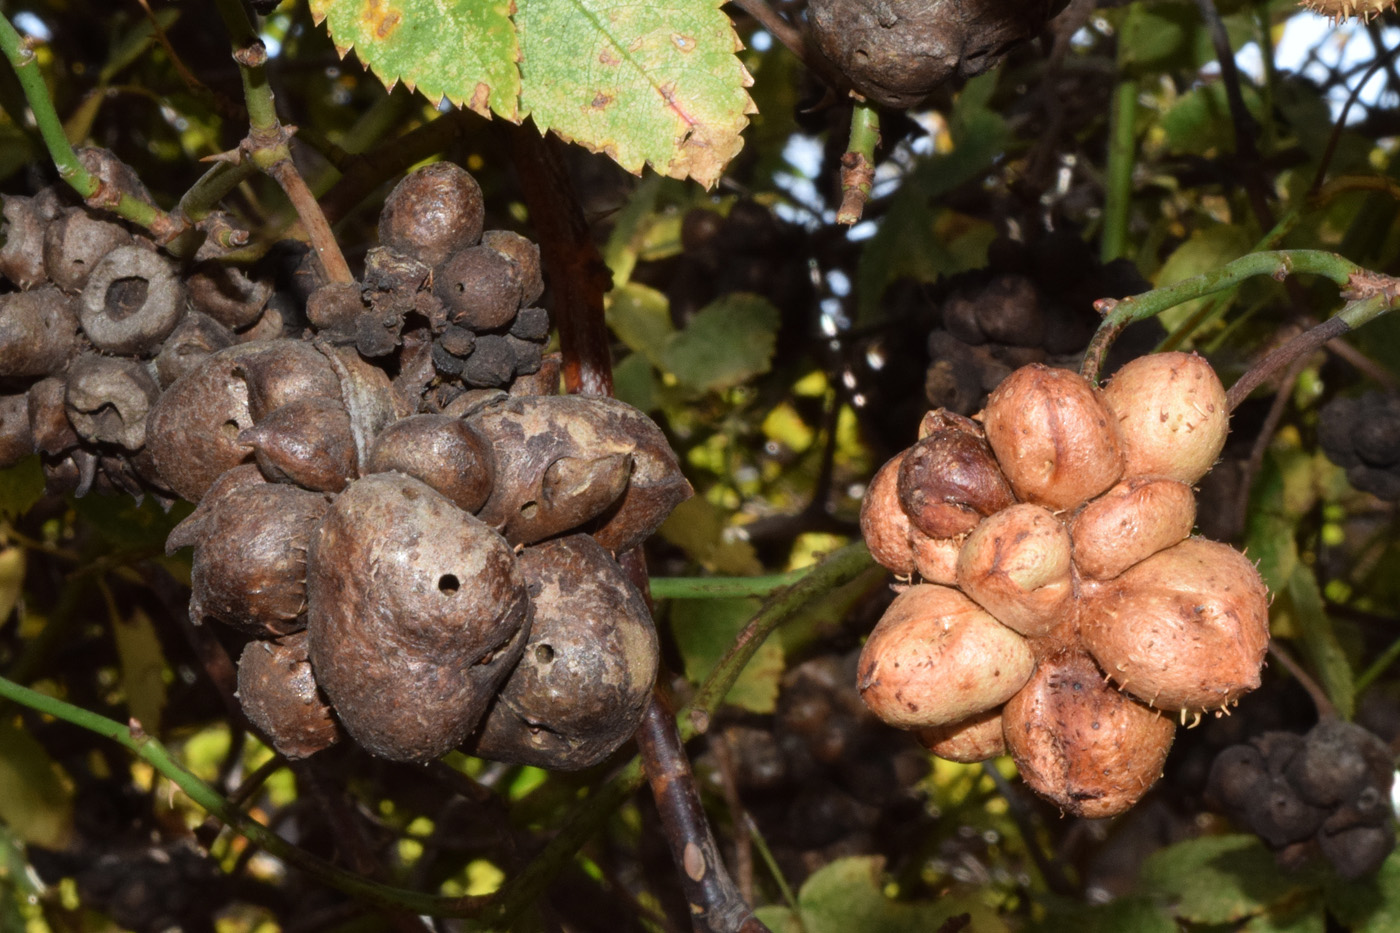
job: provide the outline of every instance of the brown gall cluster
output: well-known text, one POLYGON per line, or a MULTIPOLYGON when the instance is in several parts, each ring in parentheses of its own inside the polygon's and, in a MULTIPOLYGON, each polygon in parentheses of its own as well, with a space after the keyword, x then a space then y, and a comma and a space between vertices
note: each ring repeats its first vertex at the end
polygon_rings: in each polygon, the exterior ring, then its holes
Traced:
MULTIPOLYGON (((691 491, 661 430, 641 412, 615 399, 558 396, 559 362, 543 354, 550 332, 538 247, 514 231, 485 230, 481 190, 469 173, 447 161, 410 173, 389 195, 379 221, 380 240, 355 283, 326 283, 304 248, 286 249, 247 269, 223 261, 213 239, 183 263, 116 219, 53 192, 4 199, 0 272, 11 289, 0 297, 0 423, 3 466, 38 453, 51 492, 117 492, 197 505, 169 536, 167 549, 192 548, 191 619, 230 626, 248 640, 239 663, 239 696, 250 721, 284 756, 304 758, 348 735, 376 756, 425 762, 455 748, 509 762, 576 770, 605 760, 635 730, 657 674, 658 644, 647 606, 614 557, 643 542, 691 491)), ((110 155, 89 149, 81 157, 120 170, 110 155)))
POLYGON ((1229 424, 1224 389, 1204 358, 1186 353, 1163 353, 1131 361, 1102 391, 1075 373, 1032 364, 1015 371, 993 392, 977 421, 939 410, 924 417, 919 440, 876 472, 862 505, 861 528, 874 557, 900 577, 900 591, 864 646, 858 684, 867 706, 891 725, 912 731, 936 755, 965 763, 1010 753, 1027 784, 1068 813, 1091 818, 1115 815, 1132 806, 1158 778, 1177 724, 1226 709, 1258 685, 1268 641, 1268 594, 1252 563, 1229 546, 1190 535, 1196 519, 1193 485, 1212 467, 1223 445, 1229 424))

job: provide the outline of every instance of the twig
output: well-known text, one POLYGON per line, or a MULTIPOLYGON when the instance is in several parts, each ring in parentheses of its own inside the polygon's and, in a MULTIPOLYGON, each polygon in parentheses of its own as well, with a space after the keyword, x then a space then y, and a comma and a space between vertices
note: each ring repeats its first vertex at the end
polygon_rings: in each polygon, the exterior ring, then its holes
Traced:
POLYGON ((1008 811, 1019 831, 1027 851, 1036 865, 1051 893, 1066 897, 1074 896, 1080 893, 1065 873, 1060 863, 1049 856, 1040 844, 1034 813, 1027 805, 1023 796, 999 771, 994 761, 982 762, 983 773, 990 778, 1007 805, 1008 811))
POLYGON ((729 809, 733 828, 735 855, 735 870, 738 877, 738 889, 745 902, 752 904, 754 899, 753 855, 751 842, 750 823, 740 795, 735 773, 734 753, 727 736, 722 732, 714 732, 709 737, 709 748, 716 762, 724 798, 729 809))
POLYGON ((1309 197, 1321 190, 1326 174, 1345 128, 1349 113, 1365 86, 1377 70, 1388 65, 1400 49, 1400 45, 1375 60, 1352 90, 1335 122, 1312 182, 1308 190, 1309 197))
POLYGON ((1275 219, 1263 182, 1262 163, 1255 139, 1257 125, 1244 104, 1238 69, 1227 31, 1213 0, 1195 0, 1212 40, 1225 90, 1235 138, 1235 155, 1244 164, 1241 181, 1256 219, 1264 230, 1274 226, 1275 219))
POLYGON ((158 740, 107 718, 22 686, 0 677, 0 696, 115 741, 169 779, 195 803, 279 859, 307 873, 328 885, 374 906, 389 910, 410 910, 417 913, 435 916, 468 917, 480 911, 482 899, 473 897, 442 897, 391 887, 359 877, 289 843, 228 802, 208 785, 183 767, 158 740))
POLYGON ((233 40, 233 56, 242 78, 250 128, 249 134, 239 146, 237 158, 248 158, 277 182, 293 205, 329 283, 349 283, 355 281, 324 214, 293 161, 289 143, 295 128, 282 126, 277 115, 273 95, 266 74, 267 50, 253 30, 241 0, 217 0, 218 8, 233 40))
POLYGON ((850 226, 859 222, 872 188, 875 171, 875 150, 880 140, 879 116, 875 107, 864 101, 858 101, 853 107, 848 147, 840 161, 840 173, 842 198, 836 217, 837 223, 850 226))
POLYGON ((1266 355, 1231 386, 1227 394, 1227 406, 1232 412, 1259 386, 1279 370, 1291 366, 1332 339, 1349 332, 1351 328, 1341 315, 1337 315, 1299 334, 1266 355))
MULTIPOLYGON (((59 175, 92 207, 109 211, 146 229, 162 244, 168 243, 184 232, 186 226, 152 204, 113 188, 94 175, 82 164, 68 139, 48 93, 33 50, 14 28, 7 17, 0 15, 0 46, 18 78, 42 138, 59 175)), ((16 123, 21 121, 20 115, 14 115, 16 123)))
POLYGON ((1236 497, 1236 509, 1230 528, 1236 534, 1245 527, 1251 490, 1263 465, 1265 454, 1282 420, 1292 393, 1292 388, 1307 362, 1307 354, 1301 354, 1292 361, 1251 448, 1249 459, 1245 463, 1236 497))
POLYGON ((1181 303, 1233 287, 1251 277, 1265 274, 1279 280, 1294 274, 1319 274, 1344 287, 1350 286, 1354 277, 1367 272, 1362 267, 1334 253, 1314 250, 1283 250, 1252 253, 1216 270, 1167 286, 1124 299, 1102 299, 1094 305, 1105 317, 1088 346, 1080 372, 1091 381, 1096 381, 1109 346, 1128 324, 1149 318, 1181 303))
POLYGON ((808 567, 779 574, 747 577, 690 577, 650 578, 651 595, 656 599, 721 599, 760 596, 766 596, 774 591, 793 584, 804 578, 813 568, 808 567))
POLYGON ((685 889, 695 930, 722 933, 759 933, 768 929, 753 916, 752 909, 740 895, 724 865, 703 810, 702 802, 677 732, 675 720, 658 688, 637 732, 636 737, 667 839, 682 871, 682 885, 685 889))
POLYGON ((770 33, 804 64, 809 64, 801 33, 763 0, 733 0, 734 4, 756 20, 762 27, 770 33))
POLYGON ((855 542, 828 554, 800 581, 789 588, 773 593, 732 643, 704 684, 699 688, 691 702, 678 716, 685 740, 708 730, 710 720, 742 670, 762 643, 781 625, 795 616, 813 601, 854 580, 876 566, 864 542, 855 542))
POLYGON ((503 127, 513 153, 521 189, 533 227, 538 236, 543 263, 554 301, 553 316, 563 352, 563 374, 566 390, 573 394, 610 396, 613 389, 608 335, 603 322, 603 296, 611 286, 611 275, 590 235, 560 151, 561 144, 554 136, 542 137, 532 123, 503 127))
POLYGON ((1308 694, 1321 720, 1334 719, 1338 718, 1337 710, 1323 689, 1293 657, 1274 639, 1269 644, 1269 654, 1295 678, 1308 694))

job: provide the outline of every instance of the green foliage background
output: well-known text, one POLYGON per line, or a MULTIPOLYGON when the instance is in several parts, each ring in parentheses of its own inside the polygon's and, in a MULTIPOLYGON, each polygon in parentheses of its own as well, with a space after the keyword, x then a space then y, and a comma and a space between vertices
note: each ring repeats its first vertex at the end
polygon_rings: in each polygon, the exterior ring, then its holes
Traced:
MULTIPOLYGON (((1243 80, 1250 146, 1242 147, 1197 4, 1165 0, 1088 8, 1056 52, 1054 32, 1012 53, 1000 69, 937 93, 917 115, 883 114, 885 145, 868 223, 850 232, 835 226, 836 170, 851 112, 739 9, 693 0, 654 6, 555 0, 447 4, 317 0, 283 3, 260 27, 276 47, 270 70, 283 120, 298 127, 295 155, 353 264, 375 240, 377 206, 402 168, 445 154, 480 178, 492 224, 531 231, 500 122, 526 118, 584 145, 570 163, 614 285, 607 299, 619 394, 665 425, 698 494, 663 527, 651 553, 658 577, 757 576, 801 570, 853 537, 861 492, 874 469, 912 438, 923 403, 924 317, 898 295, 983 266, 996 239, 1071 230, 1105 260, 1125 257, 1157 287, 1181 281, 1263 248, 1324 249, 1392 274, 1400 257, 1392 14, 1349 30, 1361 64, 1311 78, 1279 70, 1272 51, 1296 8, 1285 0, 1220 4, 1230 44, 1262 48, 1262 78, 1243 80), (675 270, 698 256, 685 224, 736 216, 755 203, 780 215, 768 241, 705 258, 704 275, 741 284, 712 297, 676 285, 675 270), (1338 127, 1333 101, 1373 66, 1385 89, 1338 127), (376 163, 391 166, 360 188, 346 181, 376 163), (1127 150, 1109 146, 1113 120, 1126 121, 1127 150), (375 32, 389 14, 402 14, 398 31, 375 32)), ((753 903, 774 931, 931 930, 965 913, 973 930, 1390 930, 1400 928, 1400 860, 1393 856, 1374 879, 1343 884, 1319 865, 1288 873, 1263 847, 1170 786, 1112 827, 1076 824, 1004 793, 1015 771, 932 763, 903 800, 922 836, 867 839, 805 851, 801 878, 764 856, 765 824, 748 825, 723 792, 723 768, 702 740, 691 748, 726 853, 750 852, 753 903), (1075 889, 1054 894, 1035 852, 1063 863, 1075 889), (1094 860, 1131 835, 1140 843, 1115 872, 1094 860)), ((182 610, 161 580, 189 580, 187 557, 163 557, 164 536, 179 517, 148 503, 44 497, 36 462, 0 473, 0 674, 121 722, 134 717, 195 773, 228 794, 272 754, 232 727, 171 620, 182 610)), ((1350 351, 1311 356, 1292 385, 1269 385, 1241 410, 1222 472, 1250 470, 1247 488, 1213 485, 1218 526, 1256 560, 1274 595, 1273 631, 1341 712, 1400 735, 1396 508, 1354 490, 1317 448, 1318 411, 1327 400, 1400 382, 1400 332, 1384 317, 1350 338, 1350 351)), ((134 168, 166 209, 248 131, 238 73, 209 4, 60 0, 9 0, 5 15, 49 31, 35 52, 69 140, 109 147, 134 168)), ((95 834, 79 773, 114 781, 158 812, 161 838, 197 840, 222 870, 260 890, 303 890, 204 815, 141 761, 11 704, 0 707, 0 932, 113 928, 74 883, 41 884, 30 863, 34 849, 128 852, 153 840, 95 834)), ((460 758, 447 766, 490 799, 494 836, 436 864, 425 858, 449 812, 417 776, 366 765, 345 787, 379 835, 389 881, 446 894, 491 894, 521 863, 500 839, 547 840, 609 771, 559 776, 460 758)), ((849 657, 887 599, 884 576, 868 572, 797 615, 758 651, 728 695, 722 725, 770 727, 804 665, 849 657)), ((1206 352, 1228 384, 1272 346, 1341 306, 1331 285, 1255 281, 1167 311, 1163 344, 1206 352)), ((640 929, 674 929, 675 895, 658 863, 649 801, 632 797, 568 866, 569 894, 622 906, 640 929)), ((680 695, 702 685, 762 598, 662 599, 658 615, 680 695)), ((26 194, 55 178, 13 75, 0 69, 0 191, 26 194)), ((252 174, 225 202, 262 247, 294 231, 292 213, 270 180, 252 174)), ((264 819, 296 813, 307 787, 281 769, 252 802, 264 819)), ((218 914, 219 931, 274 929, 279 907, 250 898, 218 914)), ((389 926, 378 914, 325 928, 389 926)), ((1286 689, 1288 676, 1271 666, 1270 688, 1286 689)), ((1272 727, 1306 729, 1306 713, 1272 727)))

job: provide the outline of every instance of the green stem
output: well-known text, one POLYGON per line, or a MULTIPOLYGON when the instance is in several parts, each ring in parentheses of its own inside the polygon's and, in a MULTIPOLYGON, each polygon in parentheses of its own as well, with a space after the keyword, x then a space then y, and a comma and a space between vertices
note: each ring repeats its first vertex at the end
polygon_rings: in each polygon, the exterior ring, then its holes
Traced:
POLYGON ((193 802, 274 856, 334 888, 380 908, 439 916, 465 917, 478 913, 482 905, 481 898, 435 896, 393 887, 374 882, 340 868, 291 844, 229 803, 219 794, 180 764, 159 741, 105 717, 22 686, 0 677, 0 696, 77 726, 114 741, 149 764, 183 791, 193 802))
POLYGON ((1110 118, 1109 142, 1103 228, 1101 239, 1101 260, 1106 263, 1123 256, 1126 252, 1135 152, 1135 120, 1139 87, 1137 79, 1124 77, 1117 86, 1112 103, 1110 118))
POLYGON ((864 101, 858 101, 853 108, 848 147, 841 160, 841 180, 843 196, 836 218, 838 223, 849 226, 859 222, 873 185, 875 162, 875 151, 880 139, 879 117, 876 108, 864 101))
POLYGON ((679 712, 678 717, 682 739, 687 740, 707 730, 711 718, 741 673, 758 649, 777 627, 789 620, 813 601, 858 577, 876 565, 864 542, 855 542, 829 554, 794 585, 773 593, 737 637, 705 682, 697 691, 690 704, 679 712))
POLYGON ((324 213, 293 162, 289 143, 293 130, 281 125, 276 112, 274 96, 267 79, 265 48, 253 29, 241 0, 217 0, 219 11, 233 40, 233 58, 240 68, 251 130, 239 149, 257 166, 277 182, 293 205, 324 271, 328 283, 350 283, 354 280, 324 213))
MULTIPOLYGON (((16 74, 45 145, 60 177, 92 206, 109 211, 148 230, 163 244, 183 232, 184 226, 154 205, 107 187, 82 164, 67 137, 57 114, 38 66, 36 55, 5 16, 0 15, 0 47, 16 74)), ((12 115, 16 122, 20 122, 20 115, 12 115)))
POLYGON ((804 578, 813 568, 808 567, 780 574, 742 577, 688 577, 654 578, 650 580, 651 595, 655 599, 699 599, 767 596, 777 589, 794 584, 804 578))
POLYGON ((1081 373, 1091 381, 1096 381, 1107 349, 1128 324, 1154 316, 1176 305, 1230 288, 1253 276, 1267 275, 1280 280, 1291 274, 1315 274, 1324 276, 1340 286, 1347 287, 1353 276, 1366 270, 1338 254, 1316 250, 1281 250, 1250 254, 1210 272, 1135 296, 1119 300, 1105 299, 1098 303, 1099 310, 1108 312, 1090 343, 1081 366, 1081 373))

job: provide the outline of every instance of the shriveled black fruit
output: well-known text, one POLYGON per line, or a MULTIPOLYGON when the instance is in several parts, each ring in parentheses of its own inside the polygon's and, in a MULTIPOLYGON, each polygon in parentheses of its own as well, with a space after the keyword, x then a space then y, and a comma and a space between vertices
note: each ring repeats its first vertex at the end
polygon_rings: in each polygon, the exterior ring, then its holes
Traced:
POLYGON ((517 562, 530 591, 534 614, 524 653, 488 712, 480 729, 462 750, 481 757, 557 770, 577 770, 602 762, 634 733, 649 699, 658 665, 658 642, 645 602, 607 552, 588 535, 574 535, 524 549, 517 562))
POLYGON ((1318 830, 1327 814, 1325 809, 1311 805, 1301 799, 1291 784, 1281 777, 1271 777, 1257 789, 1256 795, 1247 801, 1242 812, 1243 824, 1256 833, 1269 846, 1276 849, 1311 838, 1318 830))
POLYGON ((981 331, 992 341, 1019 347, 1037 347, 1042 344, 1045 334, 1045 324, 1035 283, 1028 276, 1008 274, 995 276, 977 297, 976 312, 981 331))
POLYGON ((254 639, 245 646, 238 663, 238 698, 247 717, 280 754, 289 759, 304 759, 335 744, 342 737, 340 728, 323 696, 319 692, 308 657, 308 637, 305 630, 275 639, 254 639))
POLYGON ((527 238, 511 231, 501 230, 490 230, 483 233, 481 239, 481 245, 510 257, 517 263, 522 289, 522 304, 531 304, 540 298, 544 290, 540 254, 538 246, 527 238))
POLYGON ((279 636, 305 628, 307 556, 307 540, 328 506, 325 496, 287 485, 248 483, 233 486, 205 509, 190 516, 173 530, 167 541, 167 551, 193 544, 191 619, 213 618, 259 637, 279 636))
POLYGON ((193 308, 231 330, 238 331, 248 328, 258 321, 272 293, 271 279, 254 279, 238 268, 212 260, 207 260, 196 265, 186 277, 185 282, 193 308))
POLYGON ((971 78, 997 65, 1010 47, 1034 36, 1062 2, 1011 3, 987 0, 975 3, 915 0, 813 0, 807 11, 816 49, 848 79, 858 92, 880 104, 898 109, 913 107, 939 85, 954 78, 971 78))
POLYGON ((474 178, 459 166, 449 162, 436 162, 405 176, 387 197, 379 219, 379 237, 382 244, 398 252, 418 259, 430 266, 437 266, 453 253, 477 243, 483 231, 484 209, 481 190, 474 178))
POLYGON ((53 286, 43 286, 29 291, 0 295, 0 377, 36 377, 54 373, 65 367, 78 350, 78 320, 70 299, 53 286))
POLYGON ((550 326, 550 321, 548 313, 545 309, 537 307, 526 307, 519 310, 508 333, 520 339, 543 343, 548 337, 550 326))
POLYGON ((455 253, 434 272, 434 293, 443 302, 452 323, 479 331, 501 329, 510 323, 522 303, 524 285, 521 267, 510 255, 486 246, 474 246, 455 253))
POLYGON ((507 386, 516 369, 517 360, 510 336, 487 334, 478 337, 470 354, 466 359, 462 369, 463 380, 469 385, 483 388, 507 386))
POLYGON ((663 434, 643 413, 616 399, 578 396, 508 397, 480 411, 467 420, 491 443, 496 463, 496 484, 479 517, 502 530, 511 543, 531 543, 590 523, 587 530, 605 547, 617 553, 641 543, 691 491, 663 434))
POLYGON ((1378 825, 1357 825, 1331 833, 1324 831, 1319 834, 1317 839, 1321 853, 1332 865, 1337 874, 1345 880, 1356 881, 1375 874, 1379 870, 1395 847, 1396 837, 1393 822, 1389 821, 1378 825))
POLYGON ((46 229, 44 243, 44 266, 51 281, 66 292, 72 294, 80 292, 100 260, 113 249, 131 243, 131 235, 124 227, 93 215, 81 208, 68 208, 59 214, 46 229))
POLYGON ((112 354, 154 356, 161 343, 175 328, 186 311, 186 290, 172 262, 157 253, 139 246, 120 246, 106 254, 92 271, 84 287, 79 306, 79 317, 84 331, 96 348, 112 354))
POLYGON ((1265 792, 1271 780, 1264 757, 1253 744, 1239 744, 1224 749, 1212 763, 1207 783, 1207 794, 1214 804, 1242 826, 1246 823, 1244 815, 1251 802, 1265 792))
POLYGON ((114 444, 134 452, 146 443, 148 416, 160 393, 157 385, 144 366, 136 361, 85 354, 74 362, 66 378, 66 413, 76 432, 87 441, 97 444, 114 444))
POLYGON ((258 466, 273 481, 291 483, 313 491, 339 492, 357 475, 357 456, 349 416, 339 399, 307 398, 286 403, 240 434, 239 441, 253 447, 258 466))
POLYGON ((486 441, 463 420, 445 415, 423 414, 398 420, 379 433, 372 448, 365 472, 375 473, 396 471, 420 479, 448 498, 463 511, 476 512, 484 504, 492 489, 495 473, 492 451, 486 441))
POLYGON ((1382 740, 1361 726, 1340 720, 1322 721, 1306 735, 1302 749, 1289 761, 1286 772, 1289 781, 1303 799, 1318 806, 1335 807, 1353 799, 1368 786, 1389 789, 1394 770, 1393 755, 1382 740))
POLYGON ((380 473, 357 479, 337 498, 312 537, 308 558, 310 657, 317 678, 349 734, 372 753, 393 760, 428 761, 461 744, 477 724, 488 703, 521 656, 528 634, 529 598, 511 548, 501 536, 419 480, 396 473, 380 473))

